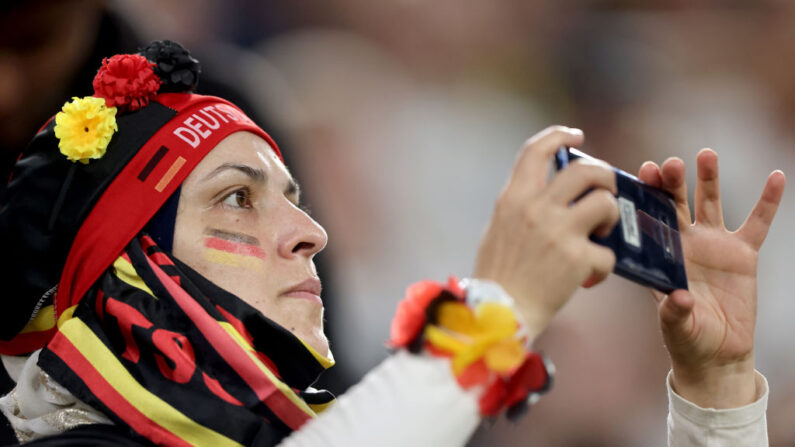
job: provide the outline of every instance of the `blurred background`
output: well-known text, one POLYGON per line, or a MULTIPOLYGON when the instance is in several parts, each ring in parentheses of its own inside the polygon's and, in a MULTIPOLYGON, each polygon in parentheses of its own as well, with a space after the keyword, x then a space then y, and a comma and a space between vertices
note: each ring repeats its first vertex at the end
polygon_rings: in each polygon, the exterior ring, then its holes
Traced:
MULTIPOLYGON (((687 162, 692 186, 697 150, 712 146, 719 154, 727 226, 737 229, 757 198, 768 174, 778 168, 795 179, 795 3, 787 1, 537 0, 417 0, 189 1, 11 0, 0 9, 0 145, 7 166, 43 122, 81 85, 88 89, 99 57, 134 49, 152 39, 179 40, 201 60, 206 73, 198 92, 213 93, 216 84, 240 96, 247 109, 279 142, 315 216, 327 229, 331 240, 320 260, 329 330, 338 364, 322 381, 339 394, 388 355, 385 345, 391 316, 407 285, 420 279, 470 275, 479 239, 522 141, 548 125, 559 123, 585 130, 586 151, 634 174, 643 161, 678 156, 687 162)), ((597 446, 665 446, 667 356, 661 341, 653 301, 646 290, 614 276, 596 289, 578 292, 536 345, 553 357, 558 369, 556 387, 517 424, 500 420, 483 424, 470 445, 597 446)), ((760 257, 757 364, 772 386, 768 416, 771 445, 795 446, 795 269, 795 193, 791 184, 760 257)))

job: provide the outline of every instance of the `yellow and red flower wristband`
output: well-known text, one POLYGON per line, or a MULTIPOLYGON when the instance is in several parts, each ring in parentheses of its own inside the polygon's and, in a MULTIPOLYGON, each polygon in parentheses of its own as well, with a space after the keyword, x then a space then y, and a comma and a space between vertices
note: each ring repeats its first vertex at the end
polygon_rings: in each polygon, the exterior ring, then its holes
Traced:
POLYGON ((458 280, 452 276, 446 285, 431 281, 422 281, 409 286, 406 296, 399 304, 392 323, 390 344, 396 348, 403 348, 417 354, 424 350, 435 356, 450 358, 452 371, 461 387, 467 389, 480 385, 485 389, 479 402, 481 416, 493 416, 507 408, 507 416, 512 419, 524 413, 540 396, 551 388, 554 372, 553 364, 537 353, 527 349, 529 343, 524 328, 513 307, 513 301, 497 283, 481 280, 458 280))

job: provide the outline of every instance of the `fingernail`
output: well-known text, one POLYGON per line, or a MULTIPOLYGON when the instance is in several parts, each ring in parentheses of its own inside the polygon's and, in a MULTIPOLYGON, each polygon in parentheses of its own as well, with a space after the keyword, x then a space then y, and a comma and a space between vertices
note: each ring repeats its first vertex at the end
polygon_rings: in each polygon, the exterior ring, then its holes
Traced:
POLYGON ((568 128, 569 133, 576 135, 583 135, 583 131, 581 129, 575 128, 568 128))

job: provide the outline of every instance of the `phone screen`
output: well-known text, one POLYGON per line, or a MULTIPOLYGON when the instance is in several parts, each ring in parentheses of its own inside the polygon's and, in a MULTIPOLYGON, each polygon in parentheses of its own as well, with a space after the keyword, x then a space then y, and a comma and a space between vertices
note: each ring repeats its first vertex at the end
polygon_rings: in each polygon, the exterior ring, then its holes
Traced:
MULTIPOLYGON (((687 281, 684 263, 684 258, 673 197, 667 192, 644 183, 634 176, 614 167, 618 191, 617 198, 620 214, 619 222, 607 238, 591 237, 594 242, 612 249, 616 256, 615 273, 642 285, 652 287, 664 293, 669 293, 677 289, 687 289, 687 281)), ((562 146, 556 154, 555 161, 557 170, 564 169, 573 160, 579 158, 594 159, 583 152, 562 146)))

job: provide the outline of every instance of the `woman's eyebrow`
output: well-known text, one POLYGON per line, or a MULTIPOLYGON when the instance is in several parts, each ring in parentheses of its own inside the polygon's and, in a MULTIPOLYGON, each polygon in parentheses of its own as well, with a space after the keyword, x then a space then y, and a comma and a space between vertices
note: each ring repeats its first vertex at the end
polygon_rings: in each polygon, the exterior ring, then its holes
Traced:
POLYGON ((231 163, 224 163, 216 168, 205 177, 204 180, 208 180, 222 172, 229 169, 236 170, 242 173, 250 178, 254 181, 260 183, 265 183, 267 178, 264 171, 246 165, 231 163))

